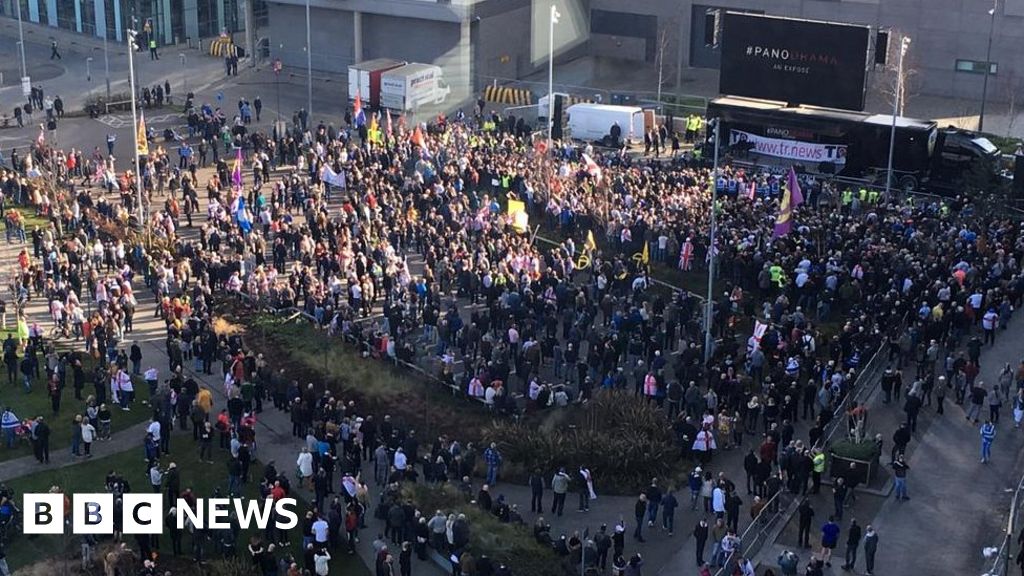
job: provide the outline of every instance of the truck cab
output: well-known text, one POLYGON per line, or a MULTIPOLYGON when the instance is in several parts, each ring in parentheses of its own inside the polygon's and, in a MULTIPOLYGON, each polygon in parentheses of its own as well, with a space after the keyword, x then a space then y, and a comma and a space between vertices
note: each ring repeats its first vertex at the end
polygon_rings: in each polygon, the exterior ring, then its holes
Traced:
POLYGON ((932 158, 931 175, 931 183, 933 187, 951 186, 976 165, 986 173, 997 173, 1002 153, 990 140, 973 132, 950 127, 938 131, 935 153, 932 158))
POLYGON ((938 147, 939 153, 936 157, 945 168, 946 164, 951 167, 965 167, 971 163, 977 161, 992 163, 998 162, 1000 155, 999 149, 986 138, 970 132, 950 127, 939 132, 938 137, 938 147))

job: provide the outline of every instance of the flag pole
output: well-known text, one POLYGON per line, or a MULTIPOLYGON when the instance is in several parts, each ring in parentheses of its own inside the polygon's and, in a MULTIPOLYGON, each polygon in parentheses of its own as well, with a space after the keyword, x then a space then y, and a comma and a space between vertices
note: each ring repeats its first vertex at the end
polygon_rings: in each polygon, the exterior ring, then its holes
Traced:
POLYGON ((709 362, 712 356, 713 340, 712 333, 713 311, 713 290, 715 270, 715 246, 717 227, 716 203, 717 199, 717 182, 719 155, 719 139, 720 127, 718 118, 713 118, 708 123, 714 134, 713 170, 711 176, 711 213, 710 224, 708 280, 707 297, 705 305, 705 339, 704 358, 705 364, 709 362))
MULTIPOLYGON (((139 138, 139 127, 137 113, 135 73, 134 69, 133 46, 137 33, 134 29, 136 22, 134 17, 132 17, 133 28, 128 30, 130 44, 128 48, 129 76, 131 96, 130 100, 133 124, 134 142, 133 156, 136 173, 136 188, 138 207, 138 215, 139 225, 143 231, 147 228, 143 200, 141 166, 139 156, 140 145, 139 138)), ((143 133, 143 138, 147 137, 143 133)))
POLYGON ((547 153, 550 154, 552 142, 552 132, 555 120, 553 116, 554 105, 553 84, 554 34, 554 28, 560 16, 554 1, 550 7, 549 30, 549 55, 548 78, 548 87, 547 118, 548 122, 547 139, 547 153))

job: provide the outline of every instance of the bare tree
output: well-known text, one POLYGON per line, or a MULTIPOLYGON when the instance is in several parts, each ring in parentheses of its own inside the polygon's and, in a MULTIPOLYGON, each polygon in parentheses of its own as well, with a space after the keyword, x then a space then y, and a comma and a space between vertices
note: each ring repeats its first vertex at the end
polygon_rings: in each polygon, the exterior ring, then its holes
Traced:
POLYGON ((957 101, 957 113, 951 121, 951 125, 962 130, 968 130, 975 129, 977 125, 977 114, 973 103, 966 101, 957 101))
POLYGON ((912 46, 904 56, 902 70, 898 66, 900 49, 905 35, 893 29, 890 34, 887 49, 886 65, 876 77, 876 84, 878 91, 885 95, 886 101, 891 108, 893 102, 897 102, 898 115, 904 115, 907 102, 917 94, 918 86, 917 80, 918 72, 916 67, 917 59, 912 46))
POLYGON ((665 54, 668 44, 668 32, 667 28, 663 28, 659 35, 656 58, 657 56, 658 77, 657 94, 656 101, 661 102, 663 83, 664 85, 664 66, 665 54))
POLYGON ((1024 82, 1012 71, 1008 71, 1005 76, 1004 82, 1004 86, 1007 108, 1007 114, 1006 137, 1012 137, 1014 125, 1017 119, 1018 111, 1018 102, 1021 90, 1024 90, 1024 82))

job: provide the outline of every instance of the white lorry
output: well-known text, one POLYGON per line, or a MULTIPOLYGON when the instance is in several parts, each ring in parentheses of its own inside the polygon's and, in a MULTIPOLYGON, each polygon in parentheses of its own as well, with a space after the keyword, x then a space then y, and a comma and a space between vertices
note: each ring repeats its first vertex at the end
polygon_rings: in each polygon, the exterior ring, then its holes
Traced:
POLYGON ((450 92, 450 87, 443 83, 443 71, 439 66, 427 64, 412 63, 384 72, 381 77, 380 103, 382 107, 401 112, 409 112, 414 111, 425 105, 442 104, 450 92))
POLYGON ((348 67, 348 92, 349 100, 354 100, 358 93, 363 105, 376 109, 380 106, 379 100, 380 94, 381 76, 387 71, 403 66, 407 62, 383 58, 353 64, 348 67))

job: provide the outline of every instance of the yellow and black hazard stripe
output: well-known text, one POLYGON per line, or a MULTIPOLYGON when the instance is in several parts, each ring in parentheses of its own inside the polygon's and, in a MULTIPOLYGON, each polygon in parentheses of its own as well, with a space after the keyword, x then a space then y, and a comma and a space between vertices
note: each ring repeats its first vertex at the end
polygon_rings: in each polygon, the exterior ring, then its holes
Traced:
POLYGON ((592 99, 584 97, 570 95, 566 98, 563 99, 563 107, 567 108, 572 105, 584 103, 593 103, 592 99))
POLYGON ((234 50, 234 44, 231 38, 225 37, 219 37, 211 40, 209 47, 209 54, 218 57, 230 55, 230 50, 234 50))
POLYGON ((532 94, 529 90, 509 87, 491 85, 484 88, 483 99, 489 102, 524 106, 533 104, 532 94))

